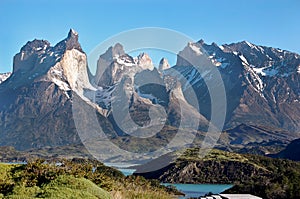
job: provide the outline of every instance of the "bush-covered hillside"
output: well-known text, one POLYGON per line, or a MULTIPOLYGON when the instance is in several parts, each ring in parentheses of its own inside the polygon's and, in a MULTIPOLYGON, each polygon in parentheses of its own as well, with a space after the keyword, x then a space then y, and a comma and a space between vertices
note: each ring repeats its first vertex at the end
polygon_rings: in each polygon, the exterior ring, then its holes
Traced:
MULTIPOLYGON (((216 150, 211 150, 205 157, 199 156, 203 151, 197 148, 192 148, 184 151, 183 153, 171 154, 168 156, 175 156, 174 160, 167 166, 156 171, 149 172, 145 173, 141 172, 143 170, 143 166, 137 169, 136 175, 140 175, 150 179, 157 179, 163 182, 174 183, 204 183, 227 184, 235 184, 235 186, 229 190, 225 191, 228 193, 249 193, 260 196, 266 199, 273 199, 277 198, 294 199, 300 199, 300 163, 281 159, 274 159, 262 156, 245 154, 240 154, 216 150)), ((155 160, 148 165, 156 165, 155 160)))
POLYGON ((51 162, 46 162, 43 160, 37 160, 24 165, 17 165, 0 164, 0 198, 12 198, 16 199, 37 198, 74 198, 103 199, 118 198, 122 199, 139 198, 163 198, 161 199, 173 198, 172 191, 160 185, 158 181, 153 180, 149 181, 141 177, 130 176, 126 177, 119 171, 109 167, 104 166, 103 164, 96 161, 89 161, 81 159, 71 161, 67 160, 60 161, 59 163, 51 162))

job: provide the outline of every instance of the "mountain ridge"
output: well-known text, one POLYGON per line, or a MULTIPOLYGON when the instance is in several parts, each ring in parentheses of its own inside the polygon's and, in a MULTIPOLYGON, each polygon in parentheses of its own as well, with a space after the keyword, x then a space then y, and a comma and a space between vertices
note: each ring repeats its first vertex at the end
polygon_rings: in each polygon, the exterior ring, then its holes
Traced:
MULTIPOLYGON (((262 47, 246 42, 219 46, 215 43, 208 45, 202 40, 195 43, 190 42, 178 55, 177 64, 170 68, 166 59, 162 59, 159 69, 155 68, 150 57, 144 53, 135 58, 126 54, 121 44, 118 43, 108 49, 103 55, 99 55, 97 71, 94 77, 90 75, 86 56, 78 40, 78 33, 71 28, 66 38, 53 47, 46 40, 34 40, 25 44, 14 58, 14 67, 12 75, 5 81, 0 84, 0 93, 8 98, 0 98, 0 125, 3 130, 0 133, 2 137, 0 144, 4 145, 9 144, 22 149, 80 143, 72 116, 72 97, 76 97, 88 106, 93 107, 114 138, 121 136, 129 137, 116 124, 125 124, 124 128, 133 132, 138 128, 151 124, 152 126, 165 125, 167 129, 178 128, 180 119, 186 121, 187 128, 196 126, 192 120, 200 121, 196 130, 206 132, 210 116, 210 100, 205 81, 214 81, 213 75, 208 71, 199 72, 197 63, 206 64, 210 67, 217 67, 223 79, 228 99, 225 129, 233 128, 242 124, 250 126, 268 125, 272 129, 280 128, 285 129, 269 140, 274 141, 282 135, 297 137, 297 135, 289 134, 285 130, 298 133, 299 105, 299 72, 300 60, 299 55, 269 47, 262 47), (112 106, 118 99, 124 102, 120 105, 129 106, 129 113, 117 115, 113 114, 112 106), (191 90, 196 91, 200 112, 189 97, 191 90), (155 107, 157 118, 149 118, 149 107, 155 107), (164 115, 160 115, 159 109, 164 110, 168 116, 166 120, 163 119, 164 115), (178 77, 169 71, 176 70, 184 77, 178 77), (179 109, 183 107, 186 112, 184 117, 179 109), (136 124, 128 125, 131 118, 136 124), (262 61, 258 62, 256 57, 260 57, 262 61), (113 95, 118 91, 121 95, 113 95), (47 127, 47 122, 52 124, 47 127), (243 55, 242 50, 246 49, 243 55)), ((229 135, 231 141, 239 138, 238 132, 229 135)), ((261 138, 256 139, 252 142, 261 142, 261 138)), ((160 142, 158 135, 154 140, 160 142)))

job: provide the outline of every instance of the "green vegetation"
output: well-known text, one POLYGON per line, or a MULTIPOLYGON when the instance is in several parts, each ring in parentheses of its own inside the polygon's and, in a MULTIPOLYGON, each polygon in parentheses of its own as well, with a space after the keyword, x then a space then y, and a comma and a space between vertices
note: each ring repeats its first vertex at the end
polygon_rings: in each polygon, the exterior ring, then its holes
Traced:
POLYGON ((119 199, 142 198, 148 199, 155 198, 163 198, 161 199, 173 198, 172 190, 167 189, 154 179, 150 181, 138 176, 130 176, 126 177, 119 171, 109 167, 104 166, 102 163, 95 161, 81 159, 65 160, 61 160, 59 164, 52 162, 46 162, 43 160, 39 159, 24 165, 17 165, 0 164, 0 198, 10 199, 43 198, 77 198, 100 199, 121 198, 119 199))
MULTIPOLYGON (((300 199, 300 162, 296 162, 282 159, 274 159, 258 155, 240 154, 216 150, 207 151, 197 148, 191 148, 176 153, 176 157, 172 163, 166 167, 156 171, 138 174, 150 179, 158 179, 163 182, 172 183, 190 183, 194 184, 198 183, 221 184, 235 184, 232 188, 226 191, 226 193, 250 193, 261 197, 265 199, 300 199)), ((155 160, 151 164, 156 165, 155 160)))
POLYGON ((252 161, 268 170, 270 174, 267 176, 257 176, 253 178, 249 181, 241 183, 237 183, 234 187, 226 191, 228 193, 252 193, 268 199, 300 199, 300 162, 294 162, 289 160, 279 159, 274 159, 261 156, 245 155, 250 161, 252 161))
MULTIPOLYGON (((209 176, 215 180, 224 180, 224 176, 217 175, 224 165, 227 166, 227 171, 222 174, 227 174, 226 178, 231 180, 227 183, 235 183, 234 187, 226 191, 226 193, 251 193, 267 199, 300 199, 300 162, 296 162, 282 159, 274 159, 262 156, 246 154, 240 154, 216 150, 212 150, 202 159, 200 155, 205 152, 195 148, 186 150, 178 160, 181 161, 194 161, 196 160, 204 162, 209 162, 213 165, 219 165, 215 163, 221 163, 214 176, 209 176), (230 162, 236 162, 233 168, 230 167, 230 162), (228 170, 234 169, 233 173, 228 170), (233 175, 232 179, 229 175, 233 175), (251 171, 250 174, 246 172, 251 171), (218 179, 215 177, 221 177, 218 179), (239 175, 234 175, 234 173, 239 175)), ((211 170, 214 169, 213 167, 205 169, 211 170)))

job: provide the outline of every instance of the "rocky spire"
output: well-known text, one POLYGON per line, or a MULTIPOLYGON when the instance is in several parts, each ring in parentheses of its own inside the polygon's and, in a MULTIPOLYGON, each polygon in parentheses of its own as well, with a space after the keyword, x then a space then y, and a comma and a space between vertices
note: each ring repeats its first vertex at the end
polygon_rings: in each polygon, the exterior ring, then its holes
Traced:
POLYGON ((147 70, 145 69, 153 70, 154 67, 151 59, 148 54, 144 53, 141 53, 138 57, 138 64, 137 62, 138 66, 140 66, 142 69, 147 70))
POLYGON ((70 29, 69 34, 68 32, 68 37, 62 41, 57 44, 54 48, 55 50, 60 51, 64 51, 69 50, 76 49, 82 52, 84 52, 83 51, 80 44, 78 40, 79 36, 77 32, 73 29, 70 29))
POLYGON ((159 71, 162 71, 166 69, 170 68, 170 66, 167 59, 166 58, 162 58, 160 61, 159 66, 159 71))

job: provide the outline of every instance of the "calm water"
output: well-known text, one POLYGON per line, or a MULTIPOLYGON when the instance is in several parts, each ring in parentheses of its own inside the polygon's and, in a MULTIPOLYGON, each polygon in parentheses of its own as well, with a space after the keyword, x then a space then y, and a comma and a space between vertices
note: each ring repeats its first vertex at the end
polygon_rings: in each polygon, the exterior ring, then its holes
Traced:
MULTIPOLYGON (((175 186, 178 190, 184 193, 185 195, 184 197, 180 197, 180 199, 186 199, 192 197, 199 197, 211 192, 214 194, 218 194, 232 187, 234 185, 226 184, 178 184, 164 183, 162 184, 166 186, 171 185, 175 186)), ((132 175, 135 171, 135 169, 128 169, 128 167, 134 166, 136 166, 132 164, 114 163, 103 163, 107 166, 113 167, 117 169, 122 172, 125 176, 132 175)))
POLYGON ((199 197, 211 192, 214 194, 218 194, 232 187, 234 185, 226 184, 177 184, 163 183, 164 186, 172 185, 176 187, 177 189, 187 195, 184 196, 186 197, 180 197, 180 199, 184 199, 192 197, 199 197))
POLYGON ((120 163, 104 163, 104 165, 111 167, 113 167, 122 172, 125 176, 131 175, 137 170, 135 169, 128 169, 128 167, 135 166, 139 165, 138 164, 134 164, 120 163))

